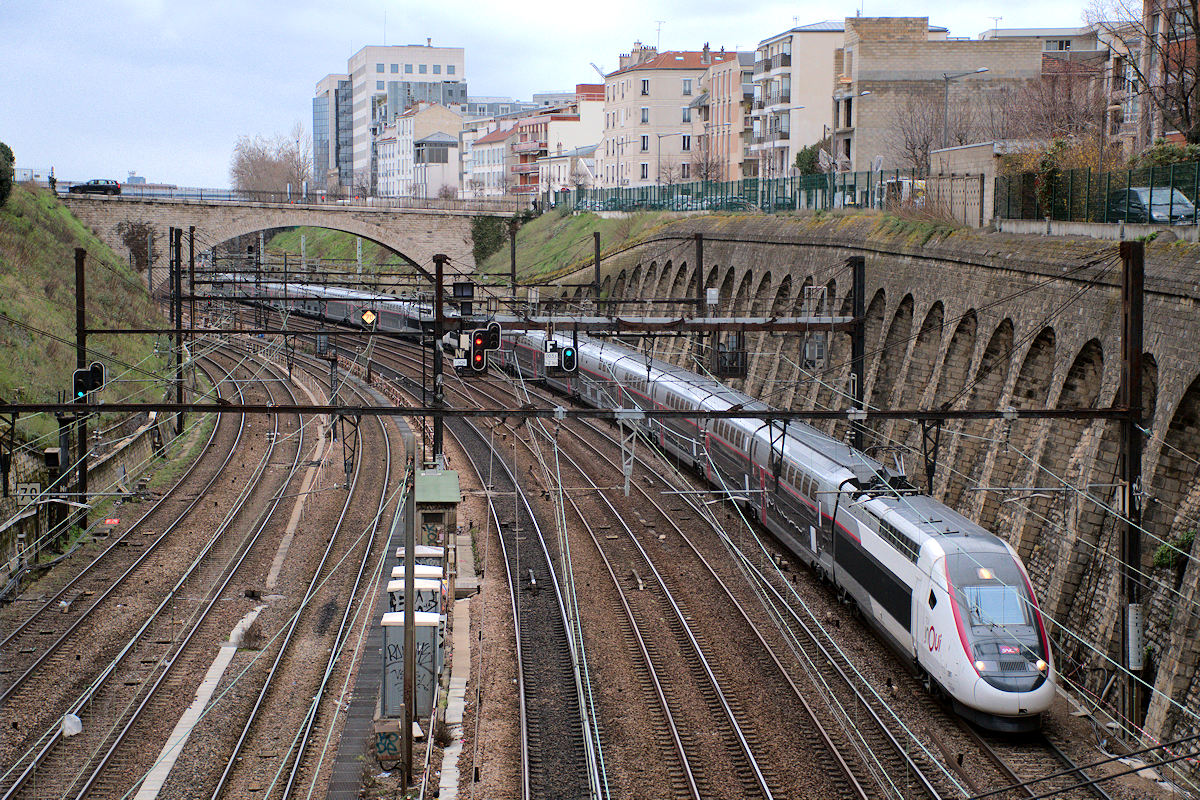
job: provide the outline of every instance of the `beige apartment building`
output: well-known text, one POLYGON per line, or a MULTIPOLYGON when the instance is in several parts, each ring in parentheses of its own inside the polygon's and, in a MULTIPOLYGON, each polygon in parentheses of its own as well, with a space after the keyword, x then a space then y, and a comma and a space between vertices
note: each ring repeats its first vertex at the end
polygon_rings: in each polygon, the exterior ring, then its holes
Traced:
POLYGON ((846 17, 843 45, 835 50, 833 58, 832 105, 833 148, 841 171, 867 171, 878 157, 883 169, 907 169, 913 166, 906 153, 906 141, 922 136, 937 149, 945 141, 951 146, 969 143, 958 139, 958 134, 976 137, 974 126, 960 124, 960 120, 976 119, 988 110, 989 93, 1007 87, 1015 87, 1039 79, 1042 73, 1043 42, 1033 38, 948 39, 942 29, 931 29, 927 17, 890 18, 846 17))
POLYGON ((837 19, 792 28, 761 41, 756 49, 753 73, 754 90, 751 137, 749 141, 750 156, 757 162, 757 175, 773 178, 789 176, 797 151, 822 139, 829 120, 830 84, 833 78, 833 54, 844 42, 844 23, 837 19))
POLYGON ((702 94, 694 104, 699 114, 693 118, 694 150, 691 178, 704 180, 736 180, 757 175, 758 162, 750 154, 751 131, 751 108, 754 95, 753 73, 754 53, 738 51, 735 58, 714 62, 701 79, 702 94))
POLYGON ((735 53, 713 52, 706 46, 702 51, 669 51, 660 53, 653 47, 635 43, 630 53, 621 54, 619 68, 605 76, 603 136, 596 157, 599 186, 606 188, 657 185, 689 180, 694 153, 693 103, 699 94, 701 79, 713 64, 735 59, 735 53))

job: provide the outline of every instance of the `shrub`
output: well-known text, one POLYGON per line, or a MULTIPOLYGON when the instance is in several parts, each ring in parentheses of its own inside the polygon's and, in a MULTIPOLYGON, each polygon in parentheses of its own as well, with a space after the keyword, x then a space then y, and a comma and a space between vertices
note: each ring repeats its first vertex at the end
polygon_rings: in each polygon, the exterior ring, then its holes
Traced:
POLYGON ((1153 145, 1132 159, 1131 166, 1136 167, 1164 166, 1172 164, 1200 161, 1200 144, 1182 144, 1170 143, 1160 138, 1155 141, 1153 145))
POLYGON ((473 246, 473 256, 476 264, 482 264, 488 257, 497 252, 504 246, 506 238, 506 221, 498 217, 486 216, 477 216, 472 219, 471 231, 473 246))
POLYGON ((15 159, 12 150, 4 143, 0 141, 0 205, 4 205, 10 195, 12 190, 15 171, 14 166, 15 159))

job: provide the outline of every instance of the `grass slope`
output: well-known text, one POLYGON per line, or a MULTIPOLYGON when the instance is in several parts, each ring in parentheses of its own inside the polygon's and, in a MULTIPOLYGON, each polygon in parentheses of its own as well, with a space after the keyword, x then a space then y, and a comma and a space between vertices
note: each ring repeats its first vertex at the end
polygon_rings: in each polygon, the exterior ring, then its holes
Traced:
MULTIPOLYGON (((555 211, 544 214, 524 224, 517 234, 517 262, 518 282, 529 282, 551 280, 593 260, 593 233, 599 231, 601 238, 602 257, 648 235, 678 216, 653 212, 636 213, 616 218, 602 218, 592 213, 573 214, 555 211)), ((510 249, 506 246, 478 265, 479 273, 506 276, 510 269, 510 249)))
MULTIPOLYGON (((74 248, 86 249, 87 325, 92 328, 165 327, 165 321, 156 313, 138 276, 46 190, 18 184, 4 206, 0 206, 0 398, 30 402, 56 402, 59 391, 71 392, 71 374, 76 366, 74 248)), ((166 359, 156 356, 153 336, 95 336, 89 337, 89 361, 98 360, 107 363, 109 378, 132 381, 112 384, 100 395, 103 400, 159 400, 165 388, 154 378, 166 365, 166 359)), ((17 434, 27 441, 58 429, 51 415, 41 414, 21 418, 17 434)))
MULTIPOLYGON (((324 228, 306 227, 296 227, 275 235, 266 245, 267 251, 299 257, 301 253, 300 238, 304 234, 306 255, 310 259, 338 262, 355 262, 357 257, 356 235, 324 228)), ((363 261, 364 271, 389 270, 405 266, 405 262, 376 243, 363 239, 363 261)))

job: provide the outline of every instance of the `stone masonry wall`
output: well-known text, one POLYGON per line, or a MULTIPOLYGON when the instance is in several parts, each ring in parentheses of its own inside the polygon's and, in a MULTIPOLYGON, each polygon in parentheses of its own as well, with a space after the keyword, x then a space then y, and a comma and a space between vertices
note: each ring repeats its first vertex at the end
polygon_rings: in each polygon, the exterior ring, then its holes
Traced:
MULTIPOLYGON (((1120 369, 1121 269, 1116 243, 962 231, 925 242, 926 234, 884 234, 878 217, 866 215, 828 218, 692 217, 673 222, 642 245, 604 263, 603 291, 633 299, 694 295, 696 274, 691 237, 704 233, 704 285, 721 288, 721 312, 799 314, 809 286, 827 287, 826 308, 848 314, 851 280, 846 257, 863 252, 867 265, 867 376, 864 395, 872 404, 923 408, 1092 407, 1115 404, 1120 369)), ((1082 693, 1099 693, 1119 658, 1116 479, 1119 431, 1115 422, 1069 421, 960 421, 946 426, 932 487, 936 496, 1010 541, 1025 559, 1060 648, 1063 680, 1082 693)), ((1144 514, 1143 575, 1149 675, 1157 690, 1148 708, 1149 733, 1163 740, 1200 732, 1194 709, 1200 708, 1200 548, 1194 545, 1177 566, 1154 567, 1154 552, 1200 523, 1200 263, 1200 247, 1179 242, 1147 245, 1143 405, 1148 423, 1143 466, 1144 514)), ((733 384, 780 407, 847 408, 849 337, 834 335, 825 365, 805 365, 797 336, 748 335, 751 373, 733 384)), ((899 421, 873 424, 871 447, 901 447, 911 480, 923 486, 918 425, 899 421)), ((709 352, 692 337, 649 342, 657 356, 692 367, 709 352)), ((847 433, 844 421, 822 426, 836 436, 847 433)))

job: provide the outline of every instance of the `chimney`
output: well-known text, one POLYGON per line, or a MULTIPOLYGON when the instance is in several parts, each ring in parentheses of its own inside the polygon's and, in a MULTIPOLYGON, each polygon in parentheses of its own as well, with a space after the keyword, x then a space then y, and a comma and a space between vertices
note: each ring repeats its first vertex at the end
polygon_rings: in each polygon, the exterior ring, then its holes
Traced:
POLYGON ((709 64, 711 59, 709 43, 706 42, 703 47, 702 53, 701 64, 709 64))
POLYGON ((427 47, 431 47, 431 37, 427 37, 427 47))

